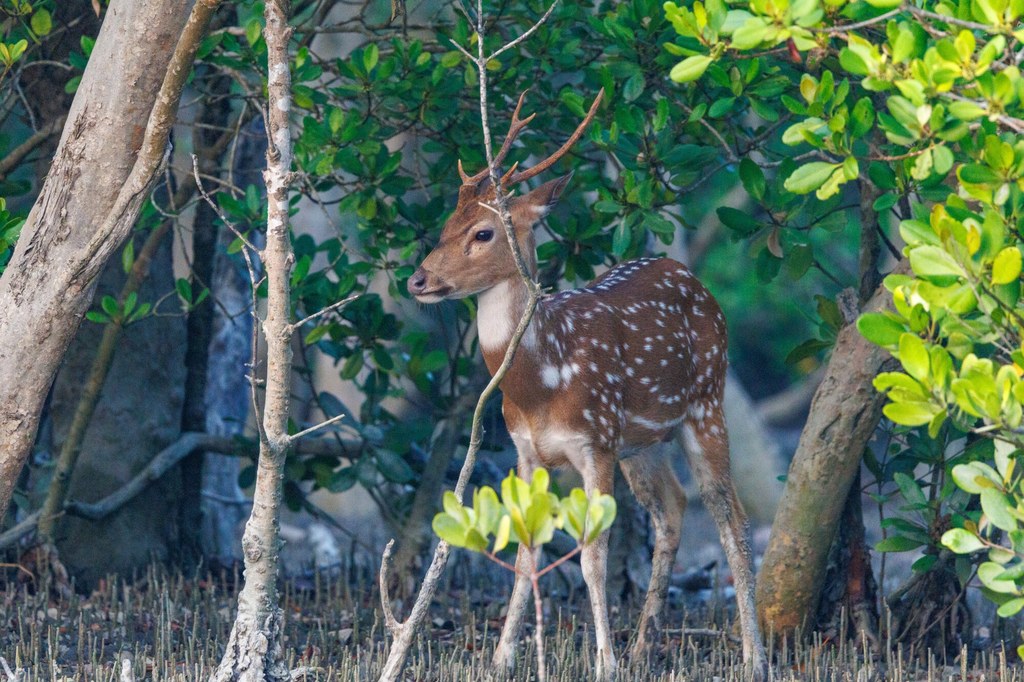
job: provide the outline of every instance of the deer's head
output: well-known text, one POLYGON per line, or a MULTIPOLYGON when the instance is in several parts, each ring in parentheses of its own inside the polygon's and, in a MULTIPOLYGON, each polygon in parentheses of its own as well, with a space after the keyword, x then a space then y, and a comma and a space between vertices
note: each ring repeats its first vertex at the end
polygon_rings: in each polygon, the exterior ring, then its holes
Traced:
MULTIPOLYGON (((447 299, 463 298, 484 291, 501 282, 518 274, 510 246, 495 206, 495 192, 487 168, 470 177, 459 161, 459 170, 463 183, 459 191, 456 208, 443 227, 439 242, 408 281, 409 292, 421 302, 432 303, 447 299)), ((535 268, 534 242, 532 228, 558 200, 572 175, 566 175, 543 184, 523 196, 510 196, 508 203, 516 238, 529 267, 535 268)), ((516 164, 500 178, 500 184, 505 191, 548 169, 570 150, 593 118, 603 95, 602 88, 585 118, 561 148, 542 162, 528 169, 518 170, 516 164)), ((514 112, 509 132, 494 160, 496 167, 503 161, 515 139, 536 114, 520 119, 519 115, 525 97, 523 93, 514 112)))

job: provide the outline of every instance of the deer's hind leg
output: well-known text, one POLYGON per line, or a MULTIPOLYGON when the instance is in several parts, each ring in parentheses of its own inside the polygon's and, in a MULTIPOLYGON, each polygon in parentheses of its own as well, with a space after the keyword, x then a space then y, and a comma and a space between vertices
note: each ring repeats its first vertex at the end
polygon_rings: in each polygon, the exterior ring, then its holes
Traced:
POLYGON ((650 514, 655 534, 655 547, 653 556, 651 577, 632 650, 633 657, 643 655, 660 626, 671 575, 679 546, 683 516, 687 502, 685 494, 664 452, 664 445, 658 444, 620 461, 620 467, 631 489, 638 501, 650 514))
MULTIPOLYGON (((581 554, 581 568, 591 602, 597 648, 596 669, 596 678, 603 681, 613 679, 616 671, 616 660, 613 650, 607 603, 607 563, 609 532, 605 531, 595 540, 585 546, 581 554)), ((588 496, 597 491, 606 494, 613 494, 614 472, 614 455, 608 451, 585 458, 578 468, 583 478, 585 490, 588 496)))
POLYGON ((728 563, 733 575, 742 636, 744 660, 750 666, 756 679, 763 679, 767 672, 767 658, 758 626, 754 600, 754 581, 746 515, 738 499, 731 476, 729 456, 729 443, 720 399, 712 397, 701 403, 695 404, 678 431, 678 437, 686 452, 692 473, 698 484, 702 501, 716 522, 728 563))

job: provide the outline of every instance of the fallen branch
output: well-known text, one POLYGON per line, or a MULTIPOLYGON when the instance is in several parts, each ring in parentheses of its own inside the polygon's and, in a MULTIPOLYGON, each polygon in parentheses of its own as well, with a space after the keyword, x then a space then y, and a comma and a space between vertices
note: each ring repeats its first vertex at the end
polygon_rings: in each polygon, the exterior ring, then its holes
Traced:
POLYGON ((62 116, 55 119, 27 139, 8 153, 0 162, 0 180, 4 180, 11 171, 15 169, 28 154, 56 134, 60 133, 64 126, 65 118, 62 116))
MULTIPOLYGON (((99 521, 122 508, 186 457, 197 451, 212 452, 227 454, 255 451, 256 446, 234 438, 194 432, 185 432, 177 440, 162 450, 122 488, 95 502, 69 501, 58 515, 64 513, 93 521, 99 521)), ((341 442, 325 439, 296 443, 295 452, 302 455, 346 456, 366 444, 362 439, 342 438, 341 442)), ((42 515, 40 509, 0 535, 0 550, 10 547, 36 530, 42 515)))

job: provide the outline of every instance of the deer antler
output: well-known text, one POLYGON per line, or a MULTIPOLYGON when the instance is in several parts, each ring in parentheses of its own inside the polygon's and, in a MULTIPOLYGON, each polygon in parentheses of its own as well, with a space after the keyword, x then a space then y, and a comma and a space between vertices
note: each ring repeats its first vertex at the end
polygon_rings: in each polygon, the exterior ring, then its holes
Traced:
MULTIPOLYGON (((494 163, 496 167, 501 164, 519 133, 536 117, 536 112, 523 119, 518 118, 525 98, 528 91, 524 91, 521 95, 514 111, 508 132, 498 153, 494 158, 494 163)), ((471 177, 465 171, 461 159, 458 162, 458 169, 464 185, 475 185, 485 178, 490 171, 486 168, 471 177)))
POLYGON ((531 178, 548 169, 567 153, 572 146, 576 143, 594 117, 604 94, 604 88, 602 87, 591 106, 587 115, 567 141, 553 154, 543 161, 536 165, 520 172, 514 173, 515 167, 502 178, 502 184, 515 185, 531 178))

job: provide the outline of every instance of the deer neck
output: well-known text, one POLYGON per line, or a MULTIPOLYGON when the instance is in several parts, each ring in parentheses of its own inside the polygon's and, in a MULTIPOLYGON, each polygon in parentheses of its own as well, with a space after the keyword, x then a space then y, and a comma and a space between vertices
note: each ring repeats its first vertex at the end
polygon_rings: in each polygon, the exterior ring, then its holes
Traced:
MULTIPOLYGON (((493 373, 506 352, 516 328, 527 306, 529 295, 525 284, 520 277, 516 276, 504 280, 479 294, 477 315, 478 333, 481 349, 489 368, 493 373)), ((531 324, 523 338, 521 346, 528 348, 535 344, 535 333, 536 319, 531 324)))

